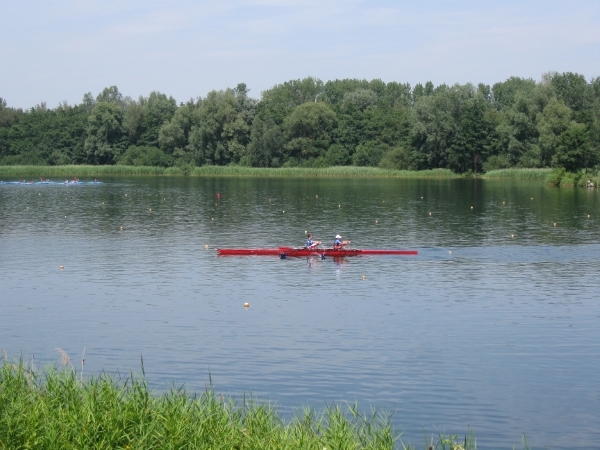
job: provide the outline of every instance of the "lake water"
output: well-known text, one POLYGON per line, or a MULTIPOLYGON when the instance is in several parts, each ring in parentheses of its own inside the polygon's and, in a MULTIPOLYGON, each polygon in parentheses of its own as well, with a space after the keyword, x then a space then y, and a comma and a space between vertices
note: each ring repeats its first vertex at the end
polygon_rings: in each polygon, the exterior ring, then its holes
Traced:
POLYGON ((78 369, 85 347, 85 373, 140 371, 140 355, 150 384, 158 389, 184 384, 192 391, 204 389, 211 379, 216 391, 241 399, 244 393, 275 404, 285 418, 304 405, 320 410, 329 402, 354 402, 394 413, 394 423, 403 440, 423 447, 423 437, 444 431, 463 435, 471 426, 481 448, 519 448, 523 433, 533 448, 599 448, 600 432, 600 194, 595 190, 549 188, 540 182, 461 180, 250 179, 158 177, 154 178, 107 178, 102 185, 64 186, 56 185, 0 186, 0 345, 11 358, 34 359, 39 366, 60 360, 56 348, 65 349, 78 369), (303 244, 306 230, 328 244, 338 232, 359 248, 417 248, 419 256, 380 256, 322 260, 269 257, 217 257, 215 247, 271 247, 303 244))

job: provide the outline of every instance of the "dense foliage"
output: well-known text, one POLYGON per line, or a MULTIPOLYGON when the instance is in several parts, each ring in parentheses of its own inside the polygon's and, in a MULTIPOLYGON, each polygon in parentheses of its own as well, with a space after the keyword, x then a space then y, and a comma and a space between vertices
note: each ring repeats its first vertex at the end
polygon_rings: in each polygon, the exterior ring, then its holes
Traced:
POLYGON ((114 164, 189 168, 206 165, 233 165, 263 167, 323 167, 347 165, 413 170, 444 168, 460 173, 510 168, 563 168, 570 172, 598 167, 600 163, 600 77, 587 81, 583 75, 572 73, 548 73, 539 81, 514 77, 493 85, 415 85, 349 79, 324 82, 314 78, 288 81, 263 92, 260 100, 251 98, 245 84, 177 105, 174 99, 156 91, 137 100, 123 96, 115 86, 105 89, 95 98, 88 92, 80 105, 62 104, 52 110, 42 103, 26 111, 9 107, 0 97, 0 165, 114 164))

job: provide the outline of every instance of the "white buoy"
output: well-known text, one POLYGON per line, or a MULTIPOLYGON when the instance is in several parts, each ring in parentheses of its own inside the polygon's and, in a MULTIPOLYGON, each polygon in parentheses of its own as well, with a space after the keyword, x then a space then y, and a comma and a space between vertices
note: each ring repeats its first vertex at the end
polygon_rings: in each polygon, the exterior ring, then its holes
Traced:
POLYGON ((362 278, 362 280, 366 280, 367 278, 368 277, 363 275, 362 278))
POLYGON ((209 246, 207 243, 205 246, 205 249, 208 249, 209 247, 209 246))
POLYGON ((61 269, 64 269, 64 267, 65 266, 61 265, 60 264, 59 269, 63 270, 61 269))
POLYGON ((511 238, 514 238, 514 234, 511 234, 511 238))
POLYGON ((556 227, 557 225, 557 223, 553 223, 553 226, 556 227))
POLYGON ((250 305, 249 304, 248 302, 245 302, 243 306, 244 306, 244 308, 248 309, 250 305))
POLYGON ((451 251, 448 252, 451 256, 452 252, 451 251))

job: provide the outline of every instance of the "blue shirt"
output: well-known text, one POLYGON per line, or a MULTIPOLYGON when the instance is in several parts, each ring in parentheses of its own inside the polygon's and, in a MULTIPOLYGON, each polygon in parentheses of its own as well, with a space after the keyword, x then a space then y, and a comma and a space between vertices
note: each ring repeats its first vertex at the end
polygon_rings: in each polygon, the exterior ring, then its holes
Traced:
POLYGON ((338 246, 342 245, 342 241, 340 239, 336 239, 334 243, 334 247, 337 246, 338 246))
POLYGON ((306 247, 310 247, 314 244, 312 239, 308 238, 306 242, 306 247))

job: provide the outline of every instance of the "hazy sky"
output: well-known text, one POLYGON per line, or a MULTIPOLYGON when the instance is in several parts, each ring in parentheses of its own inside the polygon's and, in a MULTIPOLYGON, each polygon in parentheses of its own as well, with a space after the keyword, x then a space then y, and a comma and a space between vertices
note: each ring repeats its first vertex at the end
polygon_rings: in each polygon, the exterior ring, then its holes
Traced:
POLYGON ((53 107, 65 99, 71 104, 79 103, 86 91, 96 94, 106 86, 117 85, 121 92, 135 98, 157 89, 182 101, 245 82, 257 99, 262 91, 287 80, 313 76, 326 80, 341 78, 361 78, 414 83, 430 80, 435 83, 493 83, 514 76, 529 77, 539 80, 545 71, 569 71, 582 73, 589 79, 600 75, 600 0, 499 0, 495 1, 427 0, 416 1, 356 0, 222 0, 218 1, 156 0, 0 0, 0 94, 10 106, 28 108, 42 101, 53 107))

